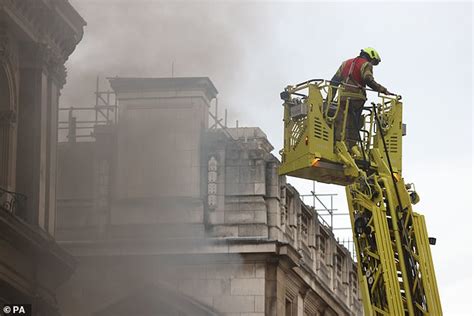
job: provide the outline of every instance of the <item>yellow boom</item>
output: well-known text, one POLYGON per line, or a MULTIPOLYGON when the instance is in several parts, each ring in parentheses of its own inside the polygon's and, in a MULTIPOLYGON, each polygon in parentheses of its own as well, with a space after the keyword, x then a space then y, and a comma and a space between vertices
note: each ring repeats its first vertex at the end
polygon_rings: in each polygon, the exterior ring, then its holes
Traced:
POLYGON ((406 126, 402 122, 402 102, 399 96, 378 95, 378 102, 364 108, 364 124, 357 147, 348 150, 345 141, 334 141, 335 116, 342 112, 346 125, 350 99, 362 96, 347 91, 347 86, 333 87, 326 80, 311 80, 294 86, 288 86, 281 94, 284 104, 284 147, 281 151, 282 161, 279 174, 345 186, 358 264, 358 275, 364 306, 365 315, 442 315, 442 311, 430 249, 430 240, 434 245, 434 239, 428 238, 424 217, 414 212, 412 206, 420 200, 412 184, 406 184, 402 176, 402 137, 406 126), (337 96, 332 103, 327 101, 333 99, 332 92, 337 90, 337 96))

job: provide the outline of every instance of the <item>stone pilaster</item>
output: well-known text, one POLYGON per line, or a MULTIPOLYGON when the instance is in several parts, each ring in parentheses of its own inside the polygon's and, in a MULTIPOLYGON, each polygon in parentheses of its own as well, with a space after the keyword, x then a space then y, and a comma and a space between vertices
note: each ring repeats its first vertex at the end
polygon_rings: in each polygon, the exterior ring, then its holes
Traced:
POLYGON ((17 180, 17 191, 25 194, 28 198, 28 221, 37 224, 50 234, 54 233, 54 222, 56 194, 56 151, 58 103, 60 89, 65 79, 65 72, 61 72, 64 59, 46 46, 42 44, 25 44, 21 47, 20 70, 20 93, 18 123, 17 180))

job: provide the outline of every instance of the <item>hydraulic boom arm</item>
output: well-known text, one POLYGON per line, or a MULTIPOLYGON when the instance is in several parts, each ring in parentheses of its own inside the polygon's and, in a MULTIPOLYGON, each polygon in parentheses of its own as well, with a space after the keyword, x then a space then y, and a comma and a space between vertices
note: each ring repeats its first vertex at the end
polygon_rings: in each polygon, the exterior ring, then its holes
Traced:
POLYGON ((289 86, 281 94, 284 104, 284 145, 280 173, 321 182, 345 186, 358 264, 358 277, 364 305, 365 315, 442 315, 442 311, 430 249, 430 241, 423 216, 413 211, 412 206, 418 202, 419 198, 412 184, 406 184, 402 176, 402 137, 406 128, 402 121, 402 104, 398 96, 379 95, 379 102, 365 109, 357 147, 348 149, 345 140, 345 126, 349 117, 351 100, 362 96, 349 92, 344 85, 332 89, 326 80, 312 80, 295 86, 289 86), (334 130, 337 115, 343 118, 343 141, 335 141, 334 130), (333 99, 332 92, 338 91, 334 102, 326 102, 333 99))

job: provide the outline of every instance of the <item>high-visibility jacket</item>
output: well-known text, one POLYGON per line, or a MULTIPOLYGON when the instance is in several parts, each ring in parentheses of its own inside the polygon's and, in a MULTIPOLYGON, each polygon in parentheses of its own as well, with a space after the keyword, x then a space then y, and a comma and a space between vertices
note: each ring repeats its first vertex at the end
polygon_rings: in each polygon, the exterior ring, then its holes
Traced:
POLYGON ((342 66, 341 76, 343 82, 351 84, 356 83, 356 85, 361 87, 365 87, 365 83, 362 76, 362 67, 369 62, 365 59, 360 57, 355 57, 357 58, 350 59, 344 62, 342 66), (352 79, 353 82, 350 82, 350 79, 352 79))
POLYGON ((367 85, 373 89, 377 91, 386 91, 386 89, 375 81, 373 75, 373 65, 366 59, 362 57, 357 57, 350 59, 343 62, 336 73, 331 80, 332 84, 337 85, 341 83, 345 83, 356 87, 347 87, 346 90, 354 92, 358 92, 365 95, 365 90, 361 89, 367 85))

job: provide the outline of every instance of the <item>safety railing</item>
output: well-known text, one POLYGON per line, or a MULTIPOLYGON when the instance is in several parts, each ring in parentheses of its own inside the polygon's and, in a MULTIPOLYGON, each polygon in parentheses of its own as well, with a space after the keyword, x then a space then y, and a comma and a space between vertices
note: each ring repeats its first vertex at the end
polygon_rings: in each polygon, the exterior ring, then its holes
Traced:
POLYGON ((302 202, 309 206, 316 212, 318 221, 334 233, 337 242, 346 248, 351 254, 352 259, 356 261, 355 247, 353 239, 350 237, 339 237, 337 231, 346 231, 344 232, 352 231, 352 228, 335 223, 335 216, 349 216, 349 212, 338 212, 338 209, 334 207, 334 198, 338 195, 334 193, 323 194, 319 193, 315 193, 315 183, 313 180, 313 190, 308 194, 301 194, 302 202))
POLYGON ((67 112, 67 120, 62 120, 58 121, 59 141, 66 140, 70 142, 75 142, 79 139, 92 141, 94 138, 93 132, 96 126, 103 125, 111 125, 116 123, 116 118, 117 106, 107 106, 102 106, 60 108, 60 117, 63 117, 62 112, 67 112), (63 131, 67 131, 67 134, 61 133, 63 131), (76 119, 79 117, 83 118, 80 120, 76 119))
POLYGON ((84 107, 75 107, 59 108, 58 123, 58 141, 60 142, 93 141, 95 140, 94 131, 96 127, 101 125, 103 126, 116 124, 118 120, 118 101, 114 91, 108 90, 101 90, 99 86, 99 78, 98 76, 96 82, 95 101, 95 105, 84 107))
MULTIPOLYGON (((297 103, 303 101, 308 98, 308 93, 304 92, 311 85, 316 85, 321 93, 324 101, 322 111, 324 118, 329 125, 333 126, 340 111, 344 111, 342 119, 341 139, 346 139, 346 127, 348 118, 349 104, 352 99, 367 100, 366 93, 377 93, 377 97, 378 101, 376 105, 377 113, 379 119, 382 123, 383 128, 389 128, 393 122, 389 121, 394 118, 389 114, 392 108, 397 101, 401 100, 401 96, 394 94, 383 94, 372 89, 357 86, 345 83, 341 83, 337 86, 333 85, 331 81, 323 79, 312 79, 292 86, 288 86, 281 94, 281 98, 287 102, 293 102, 297 103), (290 98, 293 95, 297 97, 294 99, 290 98)), ((375 119, 372 106, 365 106, 363 109, 363 127, 360 131, 362 135, 359 140, 363 151, 367 151, 373 146, 375 134, 377 130, 375 124, 375 119)), ((296 126, 301 125, 301 117, 297 117, 293 123, 296 126)))

